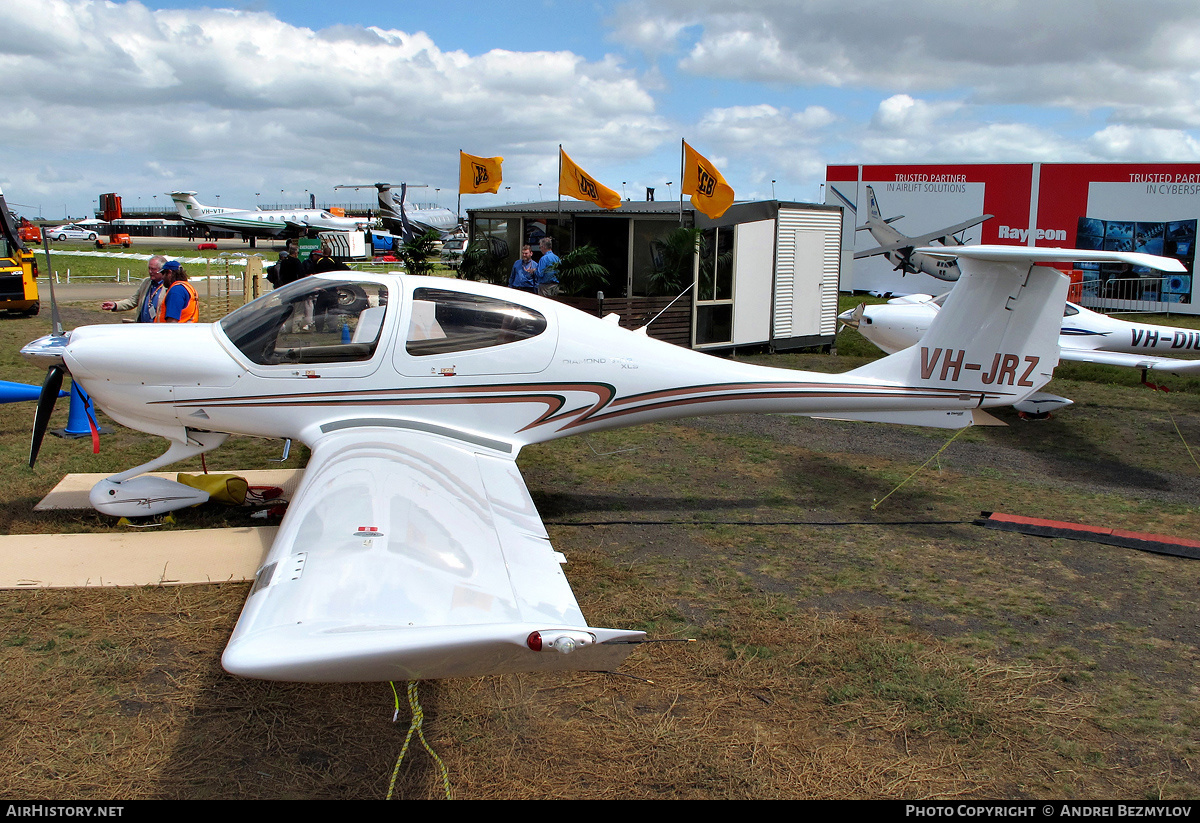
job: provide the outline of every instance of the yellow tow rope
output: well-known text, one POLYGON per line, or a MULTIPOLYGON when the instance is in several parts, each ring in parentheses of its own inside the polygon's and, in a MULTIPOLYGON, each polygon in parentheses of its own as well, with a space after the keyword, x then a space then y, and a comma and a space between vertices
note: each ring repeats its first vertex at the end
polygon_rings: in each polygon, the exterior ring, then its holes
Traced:
MULTIPOLYGON (((392 798, 400 766, 406 754, 415 731, 425 749, 437 764, 440 770, 446 799, 453 799, 447 769, 440 757, 436 754, 428 743, 423 732, 423 711, 418 700, 417 681, 407 681, 407 695, 412 718, 403 746, 395 765, 388 788, 386 799, 392 798)), ((399 697, 393 682, 389 682, 393 692, 395 707, 393 722, 398 718, 400 710, 399 697)))

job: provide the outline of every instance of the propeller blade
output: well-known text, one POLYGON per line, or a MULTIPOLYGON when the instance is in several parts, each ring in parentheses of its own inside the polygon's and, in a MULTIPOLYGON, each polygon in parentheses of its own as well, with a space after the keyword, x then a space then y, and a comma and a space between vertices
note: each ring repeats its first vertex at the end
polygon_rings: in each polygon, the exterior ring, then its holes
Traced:
POLYGON ((48 368, 47 375, 42 387, 36 410, 30 452, 29 466, 33 468, 61 387, 65 371, 61 366, 54 365, 48 368))

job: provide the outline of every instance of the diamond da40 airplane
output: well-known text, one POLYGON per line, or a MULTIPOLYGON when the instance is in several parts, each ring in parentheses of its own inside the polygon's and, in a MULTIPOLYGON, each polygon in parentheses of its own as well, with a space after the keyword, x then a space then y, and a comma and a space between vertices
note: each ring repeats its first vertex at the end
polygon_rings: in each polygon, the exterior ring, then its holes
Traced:
POLYGON ((33 464, 64 374, 69 373, 112 419, 170 441, 162 457, 99 482, 90 494, 94 507, 109 514, 151 514, 196 503, 195 489, 141 474, 217 447, 231 434, 300 440, 313 450, 302 480, 264 560, 222 660, 228 672, 256 678, 320 682, 439 678, 527 670, 612 670, 645 635, 637 631, 592 627, 581 612, 515 462, 521 447, 566 436, 686 416, 759 412, 957 427, 970 424, 976 410, 1015 403, 1047 382, 1057 361, 1058 321, 1068 284, 1063 274, 1037 263, 1048 255, 1037 249, 976 247, 963 260, 963 277, 918 345, 838 376, 726 361, 659 341, 536 295, 471 282, 397 274, 329 273, 302 278, 236 310, 216 324, 93 325, 40 338, 21 352, 48 369, 30 450, 33 464), (292 333, 288 322, 311 302, 348 306, 347 313, 325 315, 328 332, 292 333), (358 294, 359 300, 337 301, 337 293, 358 294))
POLYGON ((246 237, 258 237, 303 236, 322 231, 363 231, 368 223, 367 219, 339 217, 322 209, 299 209, 267 211, 208 206, 198 202, 193 191, 174 191, 168 193, 172 198, 180 215, 185 221, 239 232, 246 237))
MULTIPOLYGON (((1200 332, 1190 329, 1129 322, 1095 312, 1071 302, 1065 302, 1059 330, 1059 355, 1062 360, 1186 374, 1200 373, 1200 359, 1191 360, 1169 355, 1200 352, 1200 332)), ((952 291, 935 298, 924 293, 894 298, 884 304, 860 305, 839 315, 839 321, 857 330, 873 344, 888 354, 903 350, 916 343, 929 328, 949 298, 952 291)), ((1031 413, 1045 413, 1071 404, 1067 399, 1038 392, 1016 405, 1019 410, 1031 413)), ((1169 272, 1187 271, 1181 262, 1165 258, 1143 256, 1143 265, 1169 272)), ((1087 255, 1091 252, 1079 251, 1073 255, 1087 255)), ((946 254, 964 254, 958 250, 946 254)))

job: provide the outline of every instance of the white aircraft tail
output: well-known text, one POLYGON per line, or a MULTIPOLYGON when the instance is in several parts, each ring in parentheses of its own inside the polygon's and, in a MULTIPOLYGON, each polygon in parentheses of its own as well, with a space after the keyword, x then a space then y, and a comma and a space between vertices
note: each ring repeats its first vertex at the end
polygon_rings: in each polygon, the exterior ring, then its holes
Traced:
POLYGON ((883 219, 878 205, 876 196, 872 187, 868 184, 866 187, 868 203, 867 218, 864 224, 856 227, 856 231, 865 231, 880 227, 888 222, 883 219))
MULTIPOLYGON (((891 380, 944 393, 951 389, 978 399, 978 407, 1010 406, 1038 390, 1050 380, 1058 359, 1058 333, 1069 280, 1056 269, 1035 265, 1043 257, 1037 248, 1005 247, 1001 258, 980 257, 978 253, 993 248, 976 246, 956 251, 963 273, 923 338, 916 345, 851 372, 855 375, 891 380)), ((946 256, 946 251, 926 247, 920 252, 946 256)))
POLYGON ((935 257, 957 258, 962 274, 924 336, 916 345, 850 372, 856 376, 895 381, 945 394, 948 389, 978 399, 979 408, 1011 405, 1030 396, 1050 380, 1059 357, 1058 337, 1069 282, 1060 271, 1038 263, 1087 261, 1121 263, 1167 271, 1185 270, 1177 260, 1138 253, 1013 246, 957 246, 951 250, 940 247, 927 247, 916 250, 935 257))
POLYGON ((201 213, 203 205, 198 202, 195 197, 196 192, 192 191, 174 191, 168 193, 174 202, 179 213, 183 218, 193 219, 201 213))
POLYGON ((883 222, 882 216, 873 187, 868 185, 866 188, 868 195, 868 216, 869 220, 873 220, 879 222, 883 222))

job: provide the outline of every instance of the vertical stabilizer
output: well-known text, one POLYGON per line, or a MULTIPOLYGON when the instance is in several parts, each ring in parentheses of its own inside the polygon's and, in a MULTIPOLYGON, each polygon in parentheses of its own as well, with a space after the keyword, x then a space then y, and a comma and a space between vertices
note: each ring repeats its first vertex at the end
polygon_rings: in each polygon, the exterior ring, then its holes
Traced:
POLYGON ((196 200, 194 191, 176 191, 167 193, 175 203, 178 212, 184 219, 194 220, 201 215, 201 209, 204 207, 196 200))
MULTIPOLYGON (((1000 259, 958 258, 963 274, 919 343, 854 371, 854 375, 902 382, 910 386, 958 390, 978 397, 980 407, 1009 405, 1018 402, 1048 383, 1058 360, 1058 333, 1069 280, 1056 269, 1036 265, 1037 255, 1015 255, 1000 259)), ((945 256, 944 252, 927 248, 920 251, 945 256)), ((975 251, 989 247, 966 247, 975 251)))

